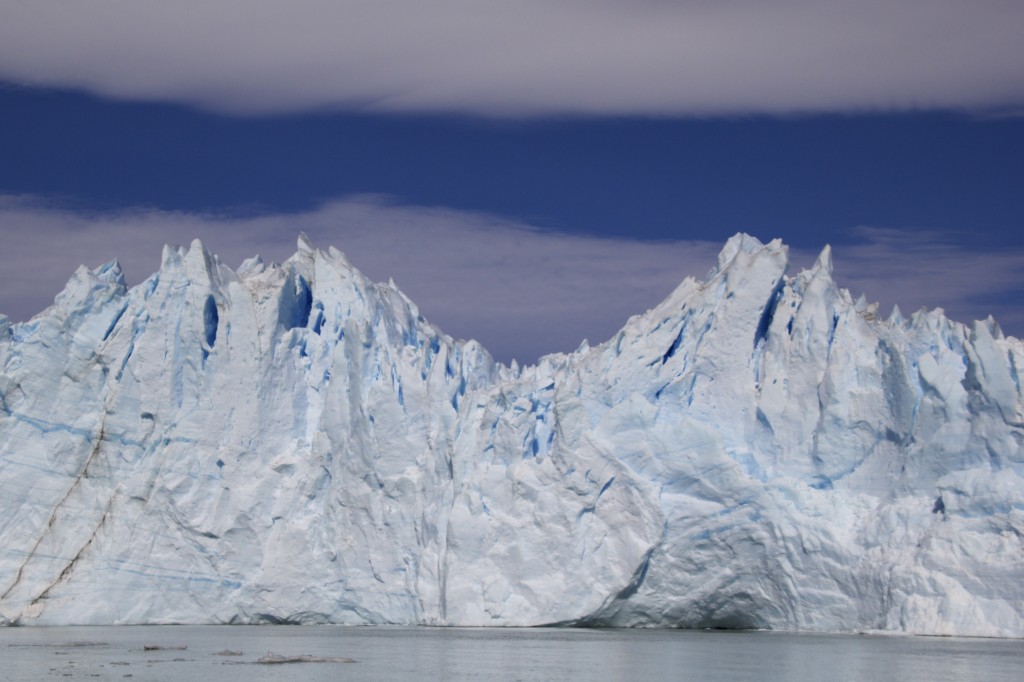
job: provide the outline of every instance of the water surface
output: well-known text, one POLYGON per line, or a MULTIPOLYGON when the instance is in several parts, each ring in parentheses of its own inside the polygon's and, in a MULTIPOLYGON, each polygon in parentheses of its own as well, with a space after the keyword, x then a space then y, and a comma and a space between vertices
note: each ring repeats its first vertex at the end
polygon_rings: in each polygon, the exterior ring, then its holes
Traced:
POLYGON ((491 682, 578 680, 642 682, 646 680, 803 682, 812 680, 928 682, 955 681, 1018 682, 1024 678, 1024 641, 1006 640, 709 631, 289 626, 122 626, 110 627, 0 628, 0 680, 29 681, 47 679, 215 682, 352 680, 359 681, 485 680, 491 682), (265 666, 255 662, 267 653, 289 656, 350 657, 355 663, 298 663, 265 666))

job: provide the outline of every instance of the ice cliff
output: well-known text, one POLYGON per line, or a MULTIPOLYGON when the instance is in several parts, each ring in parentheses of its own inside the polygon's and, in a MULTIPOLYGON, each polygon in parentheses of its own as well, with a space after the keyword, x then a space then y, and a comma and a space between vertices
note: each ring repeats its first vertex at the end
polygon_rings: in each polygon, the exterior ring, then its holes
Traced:
POLYGON ((320 251, 300 237, 298 253, 279 266, 252 259, 233 272, 201 246, 164 250, 160 271, 130 290, 116 262, 76 272, 53 306, 27 323, 0 325, 0 623, 18 624, 331 622, 475 625, 564 624, 891 631, 1024 637, 1024 401, 1020 384, 1024 347, 990 320, 964 327, 936 311, 879 319, 875 309, 835 286, 828 248, 811 269, 787 276, 787 247, 741 235, 729 240, 705 282, 687 279, 658 307, 631 319, 611 341, 521 368, 499 365, 475 342, 454 341, 431 325, 393 284, 372 284, 336 250, 320 251))

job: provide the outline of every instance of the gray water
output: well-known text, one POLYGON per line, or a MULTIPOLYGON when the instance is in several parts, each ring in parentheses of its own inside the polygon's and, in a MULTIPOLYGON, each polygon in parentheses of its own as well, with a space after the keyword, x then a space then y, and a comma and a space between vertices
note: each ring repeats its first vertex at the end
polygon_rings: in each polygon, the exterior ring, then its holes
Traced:
POLYGON ((360 681, 484 680, 491 682, 570 680, 642 682, 646 680, 803 682, 811 680, 929 682, 972 680, 995 682, 1024 681, 1024 641, 1008 640, 704 631, 542 629, 496 629, 298 626, 124 626, 110 627, 0 628, 0 679, 14 681, 55 679, 210 682, 353 680, 360 681), (312 662, 266 665, 255 662, 267 653, 289 656, 349 657, 354 663, 312 662), (228 650, 242 655, 223 655, 228 650))

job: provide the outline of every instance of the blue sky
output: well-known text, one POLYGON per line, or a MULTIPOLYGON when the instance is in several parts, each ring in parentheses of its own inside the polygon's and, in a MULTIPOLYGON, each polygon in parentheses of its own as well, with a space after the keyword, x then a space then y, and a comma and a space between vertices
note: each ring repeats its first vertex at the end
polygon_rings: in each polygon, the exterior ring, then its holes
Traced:
POLYGON ((501 360, 533 361, 542 352, 572 350, 584 336, 594 344, 610 336, 630 316, 655 304, 686 276, 707 273, 723 240, 740 231, 790 244, 795 270, 831 242, 840 285, 906 311, 940 305, 962 322, 994 314, 1008 333, 1024 337, 1024 86, 1024 6, 1007 0, 702 2, 661 0, 437 1, 428 12, 408 0, 273 3, 226 0, 168 3, 83 0, 76 4, 0 2, 0 312, 22 321, 48 305, 76 266, 119 258, 135 283, 157 268, 161 245, 200 238, 232 267, 254 252, 279 261, 291 254, 299 229, 323 247, 333 243, 372 278, 393 278, 433 321, 455 337, 477 337, 501 360))

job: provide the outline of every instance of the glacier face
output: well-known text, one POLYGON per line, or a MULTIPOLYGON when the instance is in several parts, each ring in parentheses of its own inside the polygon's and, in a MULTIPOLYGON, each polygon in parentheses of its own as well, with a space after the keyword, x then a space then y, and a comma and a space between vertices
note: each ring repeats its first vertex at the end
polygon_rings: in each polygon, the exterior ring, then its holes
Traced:
POLYGON ((395 286, 370 283, 336 250, 320 251, 300 237, 298 253, 280 266, 250 259, 234 273, 195 241, 189 249, 165 249, 159 273, 129 290, 117 264, 77 271, 51 308, 25 324, 0 323, 0 623, 13 624, 329 622, 476 625, 582 624, 628 626, 747 627, 828 631, 881 630, 936 634, 1024 637, 1024 400, 1019 382, 1024 346, 989 321, 966 327, 934 311, 884 319, 834 284, 828 248, 811 269, 789 277, 786 246, 741 235, 729 240, 706 281, 685 280, 659 307, 631 319, 611 341, 521 368, 499 365, 475 342, 454 341, 429 324, 395 286))

